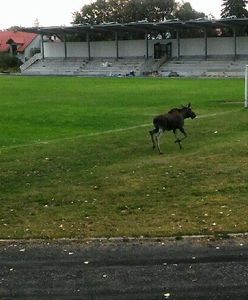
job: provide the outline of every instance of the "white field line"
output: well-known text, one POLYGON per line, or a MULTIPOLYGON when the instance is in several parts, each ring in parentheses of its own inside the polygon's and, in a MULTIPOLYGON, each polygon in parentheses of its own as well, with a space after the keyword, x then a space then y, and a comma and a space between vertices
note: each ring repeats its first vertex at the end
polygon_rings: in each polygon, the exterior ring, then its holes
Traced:
MULTIPOLYGON (((152 123, 148 123, 146 124, 142 124, 135 126, 110 130, 106 130, 106 131, 92 133, 79 135, 68 137, 60 138, 44 141, 36 141, 32 143, 18 145, 8 146, 1 146, 0 151, 3 150, 15 149, 20 148, 28 147, 36 145, 43 145, 60 142, 61 141, 72 140, 79 139, 85 137, 97 136, 107 134, 122 132, 132 130, 139 128, 151 126, 152 128, 152 123)), ((203 115, 197 116, 197 119, 202 118, 206 118, 213 117, 233 112, 235 111, 231 111, 227 112, 217 113, 203 115)))

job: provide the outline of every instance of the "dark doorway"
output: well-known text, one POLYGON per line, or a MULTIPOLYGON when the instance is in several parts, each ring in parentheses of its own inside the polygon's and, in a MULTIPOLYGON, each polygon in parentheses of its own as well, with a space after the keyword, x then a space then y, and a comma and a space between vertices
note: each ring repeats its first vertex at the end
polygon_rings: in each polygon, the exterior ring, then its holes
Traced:
POLYGON ((11 53, 13 54, 11 55, 16 55, 17 53, 17 45, 16 44, 12 44, 10 45, 12 49, 11 53))
POLYGON ((159 43, 155 43, 157 44, 154 44, 154 57, 155 59, 159 59, 165 56, 167 56, 167 59, 170 59, 172 56, 172 43, 163 44, 159 43))

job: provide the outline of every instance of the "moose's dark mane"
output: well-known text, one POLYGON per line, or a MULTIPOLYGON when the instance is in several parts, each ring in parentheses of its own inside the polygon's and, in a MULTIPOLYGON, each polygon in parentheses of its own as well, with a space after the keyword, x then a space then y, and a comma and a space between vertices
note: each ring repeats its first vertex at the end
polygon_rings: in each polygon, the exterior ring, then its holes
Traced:
POLYGON ((188 109, 190 107, 183 106, 180 108, 173 108, 167 112, 169 113, 167 114, 181 113, 188 109))
POLYGON ((169 111, 168 110, 168 114, 179 113, 183 110, 179 108, 174 108, 172 109, 169 111))

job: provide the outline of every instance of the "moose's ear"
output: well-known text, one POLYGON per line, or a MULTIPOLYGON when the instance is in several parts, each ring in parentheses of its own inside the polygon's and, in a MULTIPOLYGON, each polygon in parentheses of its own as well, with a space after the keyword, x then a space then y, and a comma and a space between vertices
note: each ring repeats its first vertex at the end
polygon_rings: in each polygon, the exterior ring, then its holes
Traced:
POLYGON ((191 103, 189 103, 188 106, 189 109, 191 107, 191 103))

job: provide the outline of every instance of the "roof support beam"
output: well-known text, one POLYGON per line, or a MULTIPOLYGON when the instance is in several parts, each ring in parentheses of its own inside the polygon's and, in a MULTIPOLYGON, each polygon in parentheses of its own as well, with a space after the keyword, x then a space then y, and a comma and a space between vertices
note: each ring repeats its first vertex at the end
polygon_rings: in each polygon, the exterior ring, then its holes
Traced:
POLYGON ((119 32, 115 31, 115 38, 116 52, 116 60, 118 60, 119 56, 119 46, 118 33, 119 32))
POLYGON ((237 57, 237 34, 236 27, 233 27, 233 31, 234 45, 234 61, 237 57))
POLYGON ((207 59, 208 55, 208 43, 207 32, 207 28, 204 28, 204 49, 205 59, 207 59))
POLYGON ((91 54, 90 41, 89 33, 87 30, 86 37, 87 44, 88 50, 88 59, 90 62, 91 58, 91 54))
POLYGON ((149 57, 148 42, 148 33, 146 30, 145 34, 145 38, 146 50, 146 56, 145 54, 147 60, 149 57))
POLYGON ((65 32, 64 35, 64 58, 67 59, 67 36, 65 32))
POLYGON ((181 55, 181 50, 180 47, 181 49, 180 40, 180 35, 179 30, 176 31, 177 39, 177 58, 179 59, 181 55))
POLYGON ((44 34, 41 34, 41 49, 42 59, 43 61, 45 57, 44 48, 44 34))

